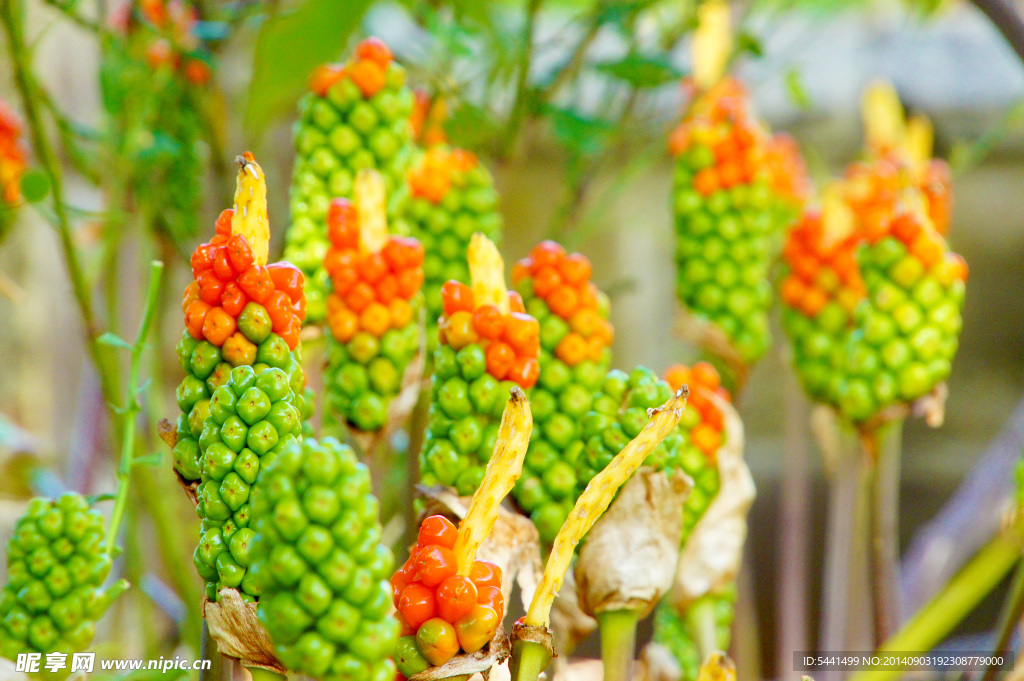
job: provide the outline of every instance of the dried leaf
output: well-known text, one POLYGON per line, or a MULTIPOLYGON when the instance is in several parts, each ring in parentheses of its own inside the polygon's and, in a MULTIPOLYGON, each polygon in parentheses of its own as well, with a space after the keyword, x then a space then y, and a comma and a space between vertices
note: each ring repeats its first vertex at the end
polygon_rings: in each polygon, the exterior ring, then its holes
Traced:
POLYGON ((499 626, 494 636, 484 648, 474 653, 457 655, 441 666, 433 667, 411 677, 408 681, 439 681, 456 677, 467 677, 475 673, 479 672, 486 678, 491 668, 502 664, 511 655, 511 644, 503 628, 499 626))
POLYGON ((716 454, 720 480, 720 489, 688 537, 680 554, 675 584, 670 598, 677 609, 684 610, 695 600, 713 589, 734 579, 739 569, 747 528, 747 513, 753 501, 756 491, 752 477, 743 456, 744 442, 743 426, 738 414, 730 403, 714 394, 708 396, 724 415, 725 443, 716 454))
MULTIPOLYGON (((530 520, 502 506, 499 510, 498 520, 488 537, 477 552, 476 559, 496 563, 502 570, 502 592, 506 603, 510 602, 514 582, 519 585, 523 608, 527 607, 532 599, 542 567, 539 535, 536 528, 530 520)), ((468 509, 471 497, 460 497, 450 489, 442 486, 429 487, 417 486, 417 492, 426 502, 424 517, 436 514, 444 515, 455 521, 461 521, 468 509)))
POLYGON ((220 600, 214 603, 204 597, 202 605, 203 615, 207 622, 211 637, 216 641, 220 652, 229 657, 239 659, 245 667, 259 667, 285 675, 286 670, 276 657, 271 639, 257 617, 257 604, 244 602, 237 590, 225 588, 219 592, 220 600))
POLYGON ((682 538, 683 505, 694 482, 680 470, 671 477, 648 467, 641 467, 622 488, 618 496, 589 532, 579 551, 575 571, 580 604, 584 612, 594 615, 604 611, 625 609, 639 611, 641 619, 649 614, 673 584, 682 538))

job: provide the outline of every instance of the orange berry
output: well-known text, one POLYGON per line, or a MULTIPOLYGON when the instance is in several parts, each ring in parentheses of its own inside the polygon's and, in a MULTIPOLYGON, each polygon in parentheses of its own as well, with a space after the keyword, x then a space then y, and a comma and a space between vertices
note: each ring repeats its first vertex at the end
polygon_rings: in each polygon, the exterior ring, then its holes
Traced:
POLYGON ((720 385, 720 377, 718 372, 711 363, 705 361, 701 361, 694 364, 692 368, 692 375, 694 383, 703 386, 712 391, 716 390, 720 385))
POLYGON ((558 266, 559 271, 565 281, 574 286, 579 286, 590 279, 592 272, 592 266, 589 260, 581 254, 577 253, 573 253, 566 256, 558 266))
POLYGON ((477 307, 473 312, 473 316, 474 328, 481 337, 491 340, 499 338, 504 330, 505 326, 505 317, 495 305, 491 304, 487 304, 477 307))
POLYGON ((510 345, 501 341, 496 341, 489 343, 486 352, 486 366, 489 374, 498 380, 504 380, 508 373, 511 369, 515 360, 515 352, 510 345))
POLYGON ((380 338, 390 328, 391 324, 390 314, 388 308, 380 302, 372 302, 367 307, 360 315, 359 320, 360 328, 374 336, 380 338))
POLYGON ((531 251, 530 256, 537 268, 548 266, 557 266, 566 255, 564 248, 556 242, 549 240, 545 240, 536 245, 531 251))
POLYGON ((570 332, 557 345, 554 353, 556 357, 570 366, 575 366, 587 358, 589 347, 586 340, 581 336, 574 332, 570 332))
POLYGON ((797 276, 789 275, 783 282, 781 288, 781 296, 786 305, 797 308, 805 291, 805 286, 797 276))
POLYGON ((355 56, 359 59, 367 59, 375 62, 382 67, 386 67, 393 58, 392 52, 386 44, 380 39, 376 37, 369 37, 359 43, 355 50, 355 56))
POLYGON ((687 366, 680 364, 675 364, 665 370, 664 379, 669 385, 673 391, 678 391, 684 385, 689 385, 692 381, 691 371, 687 366))
POLYGON ((182 313, 186 313, 189 307, 192 302, 200 299, 199 294, 199 288, 197 283, 194 281, 187 286, 183 292, 181 307, 182 313))
POLYGON ((365 98, 370 98, 382 89, 386 82, 385 70, 380 64, 374 61, 364 59, 356 62, 347 68, 350 79, 360 88, 365 98))
POLYGON ((397 277, 399 294, 402 298, 411 299, 420 291, 424 280, 423 270, 417 267, 404 270, 397 277))
POLYGON ((402 298, 396 298, 389 304, 388 308, 392 323, 394 328, 403 328, 412 322, 414 312, 410 303, 406 300, 402 298))
POLYGON ((510 312, 526 313, 525 304, 521 295, 515 291, 510 291, 508 294, 510 312))
POLYGON ((718 190, 720 186, 719 180, 713 168, 706 168, 699 171, 694 177, 694 188, 701 194, 706 196, 718 190))
POLYGON ((457 350, 469 344, 477 342, 479 338, 473 326, 472 315, 469 311, 459 310, 448 317, 448 321, 445 332, 448 345, 457 350))
POLYGON ((535 318, 525 313, 513 312, 507 316, 503 337, 516 351, 518 355, 536 356, 539 351, 539 323, 535 318))
POLYGON ((358 260, 357 269, 362 280, 372 285, 378 283, 388 272, 388 266, 381 253, 366 253, 358 260))
POLYGON ((378 281, 376 288, 376 296, 378 301, 385 304, 389 304, 399 295, 399 287, 397 278, 391 274, 378 281))
POLYGON ((212 307, 203 301, 197 299, 190 303, 186 312, 185 319, 186 326, 190 334, 193 338, 200 339, 204 338, 203 328, 205 323, 205 319, 212 307))
POLYGON ((236 283, 232 281, 225 286, 221 297, 220 304, 229 315, 237 318, 241 313, 248 301, 249 300, 236 283))
POLYGON ((357 215, 354 204, 347 198, 334 198, 329 205, 326 219, 329 239, 336 248, 343 249, 354 249, 358 247, 357 215))
POLYGON ((553 312, 564 319, 570 319, 580 305, 580 297, 578 291, 570 285, 564 284, 554 289, 546 298, 546 301, 553 312))
POLYGON ((939 235, 931 235, 923 232, 915 238, 911 244, 910 249, 911 254, 919 260, 927 269, 942 259, 945 250, 945 246, 939 235))
POLYGON ((375 294, 373 289, 369 284, 364 281, 357 281, 343 297, 345 304, 357 314, 362 312, 369 304, 375 300, 375 294))
POLYGON ((359 318, 357 314, 345 306, 341 298, 333 294, 328 297, 327 302, 328 313, 327 320, 330 331, 335 340, 342 343, 346 343, 352 339, 359 329, 359 318))
POLYGON ((546 298, 552 291, 563 283, 562 277, 554 265, 541 265, 534 274, 533 283, 534 294, 541 298, 546 298))
POLYGON ((514 382, 524 389, 528 389, 534 386, 538 380, 540 368, 538 359, 535 357, 517 356, 505 378, 514 382))
POLYGON ((716 430, 705 422, 698 425, 691 430, 691 439, 694 445, 710 458, 716 453, 722 442, 722 438, 721 431, 716 430))
POLYGON ((471 311, 474 309, 472 289, 467 285, 456 280, 448 280, 442 287, 441 292, 444 314, 450 316, 458 311, 471 311))
POLYGON ((236 330, 236 320, 220 307, 213 307, 207 312, 202 328, 203 337, 215 346, 222 346, 225 342, 236 330))

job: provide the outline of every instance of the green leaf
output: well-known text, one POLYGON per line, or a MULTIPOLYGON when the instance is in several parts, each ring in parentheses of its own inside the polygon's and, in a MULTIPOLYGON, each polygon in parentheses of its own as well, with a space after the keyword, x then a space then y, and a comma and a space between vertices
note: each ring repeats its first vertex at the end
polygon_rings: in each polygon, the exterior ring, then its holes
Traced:
POLYGON ((31 203, 37 203, 46 198, 50 190, 50 181, 48 176, 40 170, 32 168, 23 174, 20 181, 20 187, 21 193, 25 200, 31 203))
POLYGON ((114 494, 108 493, 98 493, 100 494, 87 495, 85 498, 91 507, 97 503, 114 500, 116 498, 114 494))
POLYGON ((811 107, 811 99, 803 84, 801 73, 795 68, 790 68, 785 75, 785 79, 786 89, 790 99, 798 108, 806 110, 811 107))
POLYGON ((620 60, 599 63, 595 65, 596 70, 626 82, 635 88, 643 88, 656 87, 668 82, 676 80, 683 74, 673 66, 664 56, 648 57, 636 54, 630 54, 620 60))
POLYGON ((97 343, 125 349, 132 350, 133 346, 112 332, 106 332, 96 339, 97 343))
POLYGON ((339 57, 338 50, 344 46, 348 38, 358 27, 362 17, 373 0, 305 0, 296 10, 282 13, 267 20, 258 36, 254 53, 253 78, 250 86, 245 118, 246 127, 252 135, 262 132, 273 119, 291 111, 305 89, 309 75, 316 66, 339 57))
POLYGON ((748 53, 759 58, 765 55, 761 41, 755 36, 749 32, 743 31, 736 36, 735 52, 738 54, 748 53))
POLYGON ((151 453, 133 458, 131 462, 132 467, 136 466, 157 467, 161 465, 163 461, 163 454, 159 450, 151 453))
POLYGON ((584 116, 573 110, 564 108, 549 107, 547 111, 552 123, 552 131, 557 140, 571 151, 584 155, 590 155, 598 153, 605 145, 613 130, 613 126, 608 122, 598 119, 584 116))

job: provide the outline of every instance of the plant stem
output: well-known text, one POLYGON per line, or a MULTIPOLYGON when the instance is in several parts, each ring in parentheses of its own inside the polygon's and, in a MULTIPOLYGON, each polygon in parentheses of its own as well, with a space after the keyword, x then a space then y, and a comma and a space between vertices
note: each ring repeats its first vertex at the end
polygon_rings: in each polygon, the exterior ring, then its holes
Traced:
POLYGON ((604 681, 631 681, 633 662, 635 651, 636 630, 640 614, 636 610, 622 609, 602 612, 597 617, 600 628, 601 648, 604 681))
POLYGON ((512 681, 536 681, 551 662, 552 656, 550 651, 542 644, 530 641, 516 640, 513 644, 512 655, 509 664, 512 681))
MULTIPOLYGON (((880 653, 895 651, 928 651, 943 640, 999 583, 1021 557, 1021 545, 1024 523, 1019 518, 1015 524, 995 537, 932 599, 913 616, 904 626, 879 649, 880 653)), ((894 681, 903 675, 902 671, 894 670, 862 671, 850 677, 849 681, 894 681)))
POLYGON ((518 67, 513 104, 505 127, 504 142, 501 149, 501 156, 506 158, 510 156, 516 147, 521 133, 522 124, 526 114, 528 105, 527 101, 530 69, 532 63, 534 48, 534 38, 536 18, 543 0, 528 0, 522 38, 523 42, 518 67))
POLYGON ((142 354, 159 296, 163 262, 153 261, 150 265, 149 282, 143 312, 135 342, 131 347, 131 357, 129 379, 125 403, 123 407, 123 429, 121 461, 117 471, 118 481, 114 508, 111 517, 107 535, 107 554, 113 556, 114 546, 127 503, 131 470, 135 444, 136 416, 141 408, 137 398, 142 388, 139 384, 142 354))
POLYGON ((712 597, 708 594, 694 602, 689 608, 685 614, 687 626, 696 643, 700 662, 706 660, 708 656, 719 649, 714 601, 712 597))
POLYGON ((286 677, 275 672, 258 667, 246 667, 247 670, 251 676, 252 681, 280 681, 286 678, 286 677))
POLYGON ((875 642, 878 647, 893 634, 899 622, 900 595, 899 590, 899 557, 898 516, 900 479, 902 420, 882 426, 879 430, 864 437, 863 442, 872 469, 871 482, 871 573, 875 642))
MULTIPOLYGON (((1024 558, 1018 564, 1009 595, 1004 605, 997 630, 997 636, 991 649, 993 656, 997 656, 1002 652, 1008 650, 1013 632, 1024 611, 1024 558)), ((986 669, 980 681, 992 681, 999 670, 996 665, 990 664, 986 669)))
POLYGON ((840 426, 840 445, 836 453, 835 468, 831 475, 822 608, 822 630, 819 648, 823 650, 849 650, 849 634, 860 623, 853 610, 854 599, 852 592, 864 566, 866 512, 863 457, 858 443, 846 427, 840 426))
POLYGON ((807 403, 793 374, 786 372, 783 397, 785 408, 784 419, 785 446, 783 460, 783 489, 780 513, 782 526, 779 550, 781 569, 778 578, 779 607, 776 623, 778 633, 777 668, 783 669, 791 665, 793 650, 807 650, 807 584, 808 522, 812 515, 810 508, 810 475, 806 421, 808 414, 807 403))

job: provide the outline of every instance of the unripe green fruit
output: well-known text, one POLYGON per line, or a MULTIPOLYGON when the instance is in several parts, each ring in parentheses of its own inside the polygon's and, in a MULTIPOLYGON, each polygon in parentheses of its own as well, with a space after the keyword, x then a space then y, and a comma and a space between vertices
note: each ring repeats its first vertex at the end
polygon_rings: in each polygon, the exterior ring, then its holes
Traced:
POLYGON ((269 633, 279 659, 290 670, 331 681, 351 678, 392 679, 396 664, 390 659, 398 639, 399 622, 390 614, 390 578, 393 560, 389 550, 380 544, 381 532, 377 500, 371 495, 369 470, 359 462, 351 448, 330 437, 318 442, 311 439, 292 442, 263 467, 251 500, 255 538, 252 548, 252 570, 261 593, 257 614, 269 633))
POLYGON ((82 651, 91 644, 96 621, 101 618, 111 603, 128 585, 122 580, 104 590, 103 585, 111 569, 111 560, 106 551, 104 518, 98 511, 90 509, 88 501, 81 495, 68 492, 55 499, 36 498, 30 502, 25 513, 17 522, 7 546, 7 583, 0 594, 0 656, 14 661, 19 654, 32 652, 69 654, 82 651))
POLYGON ((210 399, 209 415, 200 438, 201 450, 197 513, 203 521, 203 532, 194 560, 198 572, 208 582, 207 591, 216 600, 222 587, 239 589, 244 598, 254 598, 260 594, 246 575, 251 563, 253 533, 249 528, 251 517, 249 501, 260 470, 281 451, 301 437, 301 418, 288 374, 280 368, 268 367, 256 373, 252 367, 241 366, 233 369, 226 384, 216 389, 210 399))
MULTIPOLYGON (((178 422, 175 447, 172 452, 175 470, 185 481, 199 481, 201 477, 201 448, 199 440, 210 414, 210 398, 217 389, 228 383, 233 367, 221 358, 220 349, 205 341, 197 341, 185 331, 177 347, 179 361, 186 375, 178 387, 176 394, 178 404, 183 413, 178 422)), ((285 371, 291 391, 296 395, 291 402, 297 409, 300 423, 310 419, 313 403, 311 392, 306 387, 298 349, 293 353, 282 338, 265 328, 262 318, 266 313, 264 307, 249 303, 239 318, 240 329, 244 318, 251 334, 250 339, 263 338, 257 345, 256 371, 271 366, 285 371)))
MULTIPOLYGON (((669 649, 681 667, 682 673, 681 678, 687 681, 696 681, 700 666, 703 662, 697 642, 699 634, 698 623, 691 621, 686 612, 680 613, 667 601, 662 601, 655 609, 653 641, 669 649)), ((729 647, 736 594, 735 584, 731 583, 720 591, 704 595, 691 606, 710 607, 714 609, 715 639, 716 648, 726 651, 729 647)))

